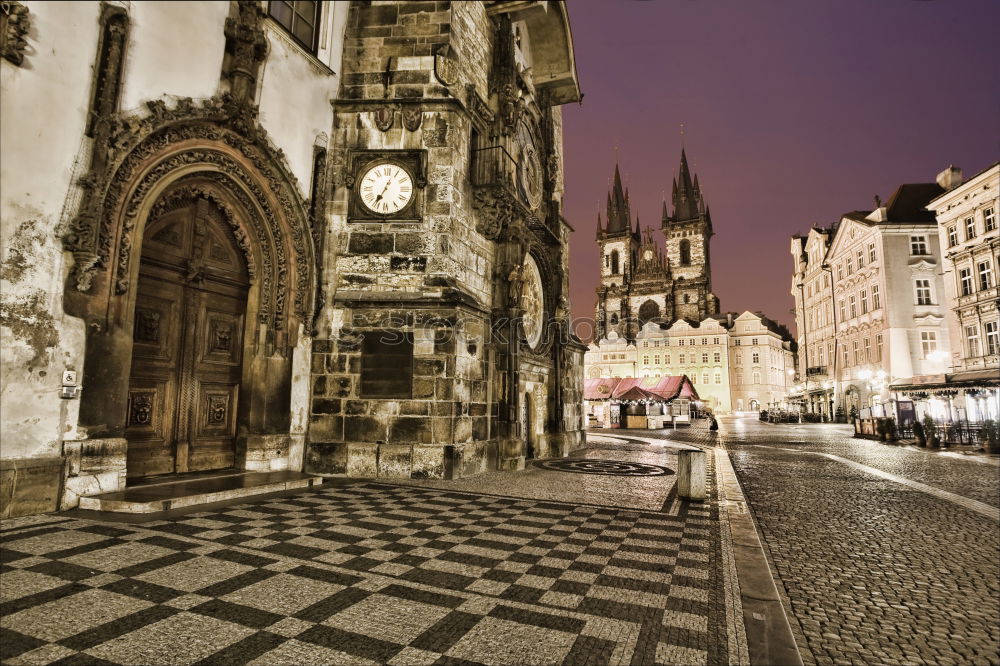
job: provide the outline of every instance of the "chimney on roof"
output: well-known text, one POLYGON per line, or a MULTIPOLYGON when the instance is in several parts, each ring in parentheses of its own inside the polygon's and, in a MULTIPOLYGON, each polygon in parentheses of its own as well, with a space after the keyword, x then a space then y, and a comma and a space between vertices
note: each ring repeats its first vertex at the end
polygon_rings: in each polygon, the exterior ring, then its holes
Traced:
POLYGON ((961 185, 963 181, 962 174, 962 170, 954 165, 950 166, 938 174, 936 178, 937 183, 945 190, 949 191, 961 185))

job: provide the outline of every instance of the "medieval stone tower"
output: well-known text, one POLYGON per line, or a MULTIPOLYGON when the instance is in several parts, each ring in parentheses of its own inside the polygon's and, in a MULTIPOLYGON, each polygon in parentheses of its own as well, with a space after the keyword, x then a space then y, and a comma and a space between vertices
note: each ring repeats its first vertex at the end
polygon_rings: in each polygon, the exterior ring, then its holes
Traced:
POLYGON ((627 337, 629 332, 627 323, 630 318, 628 287, 637 262, 640 240, 638 223, 633 229, 628 193, 623 190, 619 168, 616 164, 612 190, 608 193, 606 206, 607 226, 603 225, 598 214, 597 241, 601 250, 601 281, 598 290, 598 303, 596 317, 599 337, 603 337, 613 330, 623 337, 627 337))
POLYGON ((692 180, 685 152, 682 148, 679 173, 672 186, 672 214, 668 215, 665 201, 663 210, 662 229, 666 244, 667 256, 671 266, 675 304, 674 317, 699 321, 719 311, 718 300, 711 291, 710 240, 713 234, 710 212, 704 201, 697 176, 692 180))
POLYGON ((697 176, 692 179, 685 152, 682 150, 678 176, 673 180, 671 213, 663 202, 661 230, 664 236, 666 255, 661 249, 650 228, 642 233, 637 216, 633 224, 628 191, 622 185, 620 169, 616 166, 612 188, 607 197, 607 226, 598 215, 597 239, 601 252, 601 280, 598 287, 595 314, 597 340, 606 337, 613 331, 623 338, 633 341, 640 327, 650 321, 667 324, 678 319, 700 321, 719 312, 719 300, 712 292, 709 244, 713 233, 710 212, 704 202, 697 176))

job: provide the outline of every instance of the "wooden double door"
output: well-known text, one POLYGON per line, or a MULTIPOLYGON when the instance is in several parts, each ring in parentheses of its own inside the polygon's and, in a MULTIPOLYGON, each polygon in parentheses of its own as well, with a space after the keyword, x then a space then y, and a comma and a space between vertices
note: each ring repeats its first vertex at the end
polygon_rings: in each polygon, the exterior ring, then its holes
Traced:
POLYGON ((244 334, 249 283, 245 259, 224 218, 209 201, 195 197, 158 212, 147 224, 141 259, 134 318, 133 347, 126 416, 127 476, 131 478, 234 467, 244 349, 244 334))

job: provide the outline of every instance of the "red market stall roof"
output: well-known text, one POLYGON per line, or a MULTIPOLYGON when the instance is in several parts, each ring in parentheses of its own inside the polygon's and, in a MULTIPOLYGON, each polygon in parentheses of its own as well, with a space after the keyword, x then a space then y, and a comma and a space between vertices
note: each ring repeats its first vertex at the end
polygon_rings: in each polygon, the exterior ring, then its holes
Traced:
POLYGON ((584 400, 626 399, 645 399, 643 398, 625 398, 626 394, 634 388, 653 394, 666 401, 670 401, 679 397, 695 400, 699 399, 697 392, 687 376, 668 376, 662 377, 627 378, 609 378, 589 379, 585 380, 584 400))

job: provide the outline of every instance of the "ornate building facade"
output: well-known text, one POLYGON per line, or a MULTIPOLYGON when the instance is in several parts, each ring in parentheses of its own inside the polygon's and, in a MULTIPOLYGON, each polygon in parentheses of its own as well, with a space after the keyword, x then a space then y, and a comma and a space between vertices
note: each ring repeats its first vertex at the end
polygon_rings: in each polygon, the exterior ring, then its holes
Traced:
POLYGON ((243 2, 204 3, 13 3, 3 40, 2 286, 2 509, 5 516, 77 506, 80 497, 114 491, 139 478, 215 469, 304 471, 318 474, 453 478, 489 469, 514 469, 533 456, 565 454, 579 439, 582 420, 582 345, 567 334, 568 227, 562 218, 562 145, 560 105, 580 99, 568 16, 562 2, 243 2))

